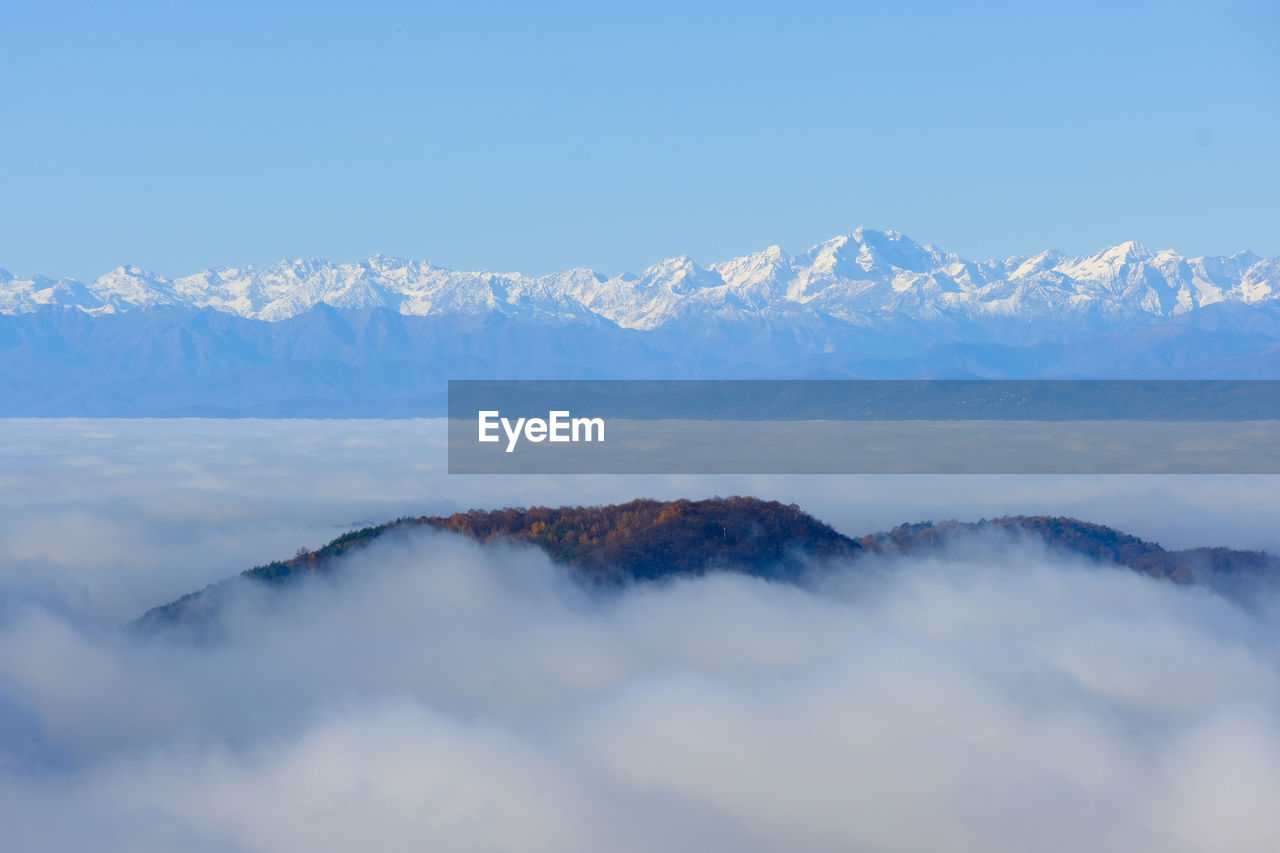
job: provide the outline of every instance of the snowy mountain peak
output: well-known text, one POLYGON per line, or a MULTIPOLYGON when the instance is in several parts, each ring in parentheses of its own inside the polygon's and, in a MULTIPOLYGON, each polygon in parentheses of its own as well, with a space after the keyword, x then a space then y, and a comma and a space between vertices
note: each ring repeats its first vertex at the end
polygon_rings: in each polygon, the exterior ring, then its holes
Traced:
POLYGON ((1064 255, 1056 250, 1046 250, 1031 257, 1023 259, 1013 258, 1007 260, 1003 266, 1007 269, 1011 269, 1011 278, 1021 278, 1031 276, 1035 274, 1051 270, 1064 260, 1064 255))
POLYGON ((1230 262, 1239 267, 1246 268, 1253 266, 1263 260, 1261 256, 1250 250, 1243 250, 1226 257, 1230 262))
POLYGON ((1104 266, 1111 270, 1117 270, 1124 266, 1140 262, 1153 257, 1152 253, 1139 243, 1135 241, 1127 241, 1103 250, 1089 257, 1085 262, 1095 266, 1104 266))
POLYGON ((171 307, 207 308, 257 320, 280 321, 320 305, 359 309, 384 308, 408 315, 509 314, 535 319, 603 322, 647 330, 692 317, 748 318, 779 311, 817 323, 852 323, 862 326, 884 320, 988 324, 1002 317, 1053 324, 1088 317, 1132 321, 1178 315, 1217 302, 1256 304, 1280 300, 1280 257, 1264 259, 1249 251, 1226 256, 1188 258, 1170 250, 1153 253, 1133 240, 1082 257, 1068 257, 1057 251, 977 263, 913 240, 901 232, 861 228, 818 244, 802 255, 790 255, 777 246, 703 267, 686 255, 665 259, 635 275, 606 275, 583 267, 536 277, 515 273, 467 272, 379 254, 358 263, 333 263, 319 258, 286 260, 266 267, 220 267, 170 280, 134 265, 119 267, 88 283, 35 277, 22 279, 0 271, 0 313, 26 313, 50 307, 74 308, 92 314, 171 307))
POLYGON ((835 238, 820 244, 811 251, 815 258, 815 263, 834 273, 840 268, 847 268, 851 262, 865 272, 899 270, 922 272, 936 268, 947 260, 943 255, 930 247, 922 246, 901 232, 883 231, 860 227, 849 235, 835 238))
POLYGON ((1132 261, 1138 259, 1150 258, 1153 254, 1144 246, 1136 241, 1130 240, 1117 245, 1103 252, 1104 257, 1121 261, 1132 261))

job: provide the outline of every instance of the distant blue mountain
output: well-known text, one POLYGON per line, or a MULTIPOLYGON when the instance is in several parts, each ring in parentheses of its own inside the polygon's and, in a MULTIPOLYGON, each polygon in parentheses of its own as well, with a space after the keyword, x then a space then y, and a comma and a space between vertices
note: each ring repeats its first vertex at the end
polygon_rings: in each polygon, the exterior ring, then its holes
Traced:
POLYGON ((0 318, 0 416, 173 417, 403 417, 444 415, 447 379, 468 378, 1191 378, 1280 379, 1280 306, 1270 301, 1258 304, 1223 302, 1151 321, 1036 335, 1024 333, 1013 343, 996 328, 885 315, 867 326, 767 312, 681 317, 651 329, 626 328, 604 318, 503 312, 417 316, 384 307, 338 309, 324 303, 276 322, 246 318, 208 308, 155 308, 91 315, 77 308, 47 307, 0 318))

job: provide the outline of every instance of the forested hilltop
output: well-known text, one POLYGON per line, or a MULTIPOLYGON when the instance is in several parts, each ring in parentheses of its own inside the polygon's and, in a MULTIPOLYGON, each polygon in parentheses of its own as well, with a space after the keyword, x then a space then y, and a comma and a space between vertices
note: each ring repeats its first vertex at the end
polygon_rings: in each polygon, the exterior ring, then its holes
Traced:
POLYGON ((777 581, 798 582, 809 568, 838 560, 856 561, 867 555, 933 555, 983 535, 1031 539, 1054 549, 1180 584, 1201 583, 1233 594, 1252 584, 1280 577, 1280 557, 1263 552, 1202 548, 1173 551, 1106 526, 1062 517, 1014 516, 969 523, 955 522, 906 524, 854 540, 791 505, 748 497, 719 498, 667 501, 644 499, 609 506, 511 508, 408 518, 352 531, 315 550, 301 550, 292 558, 263 565, 147 612, 134 626, 149 630, 203 617, 216 609, 230 584, 250 582, 281 585, 309 575, 329 573, 342 556, 361 549, 386 534, 429 528, 461 534, 484 543, 503 540, 536 545, 554 561, 568 567, 574 579, 593 586, 608 587, 718 571, 738 572, 777 581))

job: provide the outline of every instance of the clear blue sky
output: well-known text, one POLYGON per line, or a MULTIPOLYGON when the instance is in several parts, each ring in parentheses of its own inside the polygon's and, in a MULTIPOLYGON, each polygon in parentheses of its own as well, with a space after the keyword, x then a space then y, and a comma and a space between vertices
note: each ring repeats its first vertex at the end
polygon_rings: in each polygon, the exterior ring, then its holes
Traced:
POLYGON ((287 256, 358 260, 380 251, 457 267, 540 272, 579 264, 619 273, 680 253, 707 263, 776 243, 793 252, 861 224, 899 230, 975 259, 1054 248, 1084 253, 1128 238, 1193 254, 1280 250, 1280 3, 1105 3, 805 3, 309 3, 6 2, 0 8, 0 266, 18 274, 91 276, 130 262, 173 276, 220 264, 268 263, 287 256))

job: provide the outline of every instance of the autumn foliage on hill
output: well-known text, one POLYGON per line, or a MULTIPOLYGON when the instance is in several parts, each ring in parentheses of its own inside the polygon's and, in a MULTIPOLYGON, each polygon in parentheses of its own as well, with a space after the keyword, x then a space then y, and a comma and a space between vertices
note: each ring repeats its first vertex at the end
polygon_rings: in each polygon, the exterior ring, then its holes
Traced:
MULTIPOLYGON (((239 577, 277 585, 309 575, 327 573, 341 556, 364 548, 383 535, 426 527, 463 534, 485 543, 499 539, 534 544, 556 561, 569 566, 575 578, 590 584, 606 586, 721 570, 736 571, 779 580, 797 580, 811 563, 860 553, 859 544, 791 505, 745 497, 665 501, 639 499, 624 504, 592 507, 516 508, 408 518, 352 531, 315 550, 300 549, 294 557, 247 570, 239 577)), ((145 629, 199 619, 216 610, 228 589, 228 580, 149 611, 134 624, 145 629)))
POLYGON ((647 580, 675 574, 698 574, 717 569, 744 571, 772 577, 795 578, 810 560, 852 556, 861 549, 857 543, 801 511, 797 506, 739 496, 698 501, 682 500, 667 502, 642 499, 612 506, 509 509, 460 513, 444 518, 422 518, 417 522, 465 534, 482 541, 504 538, 530 542, 544 549, 555 561, 581 568, 588 577, 602 581, 647 580))
MULTIPOLYGON (((1214 548, 1173 551, 1102 525, 1055 516, 1014 516, 969 523, 956 522, 906 524, 854 541, 794 506, 747 497, 665 501, 640 499, 612 506, 511 508, 409 518, 352 531, 315 550, 300 549, 294 557, 245 571, 240 577, 276 585, 304 576, 329 572, 343 555, 363 548, 388 533, 430 528, 461 534, 485 543, 500 540, 534 544, 583 583, 604 587, 721 570, 740 572, 772 580, 797 581, 812 566, 871 553, 884 556, 937 553, 964 538, 979 534, 1037 540, 1050 547, 1100 563, 1125 566, 1140 573, 1180 583, 1204 583, 1230 595, 1247 598, 1257 582, 1280 580, 1280 559, 1268 553, 1214 548)), ((146 628, 192 621, 217 610, 235 577, 147 612, 135 625, 146 628)))

